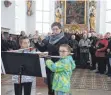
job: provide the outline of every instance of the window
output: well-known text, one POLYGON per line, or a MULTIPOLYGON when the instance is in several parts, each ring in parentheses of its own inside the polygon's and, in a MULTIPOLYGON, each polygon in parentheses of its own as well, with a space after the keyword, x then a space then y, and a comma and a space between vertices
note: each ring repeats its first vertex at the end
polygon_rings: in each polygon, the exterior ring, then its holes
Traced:
POLYGON ((111 32, 111 21, 110 23, 106 23, 106 32, 111 32))
POLYGON ((106 3, 106 32, 111 32, 111 0, 107 0, 106 3))
POLYGON ((106 7, 108 11, 110 9, 111 11, 111 0, 107 0, 107 6, 106 7))
POLYGON ((25 28, 25 22, 26 16, 25 18, 26 14, 26 9, 25 11, 26 6, 26 2, 23 0, 16 0, 15 3, 15 30, 17 34, 21 34, 20 33, 23 29, 23 31, 27 30, 25 28))
POLYGON ((50 30, 50 1, 52 0, 36 0, 36 30, 40 31, 39 32, 39 34, 44 34, 42 33, 47 34, 50 30))

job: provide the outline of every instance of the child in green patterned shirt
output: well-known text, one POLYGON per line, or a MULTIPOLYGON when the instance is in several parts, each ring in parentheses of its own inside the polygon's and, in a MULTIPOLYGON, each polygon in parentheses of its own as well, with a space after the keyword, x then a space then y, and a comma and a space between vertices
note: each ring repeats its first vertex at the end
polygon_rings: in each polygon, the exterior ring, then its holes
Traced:
POLYGON ((70 93, 70 81, 72 73, 72 70, 74 70, 76 66, 74 61, 71 55, 70 56, 71 50, 70 46, 66 44, 62 44, 61 46, 60 44, 59 53, 61 57, 60 60, 54 63, 53 62, 53 61, 49 59, 47 60, 46 61, 46 65, 53 73, 54 71, 54 76, 52 85, 52 89, 55 91, 55 95, 72 95, 68 93, 70 93))

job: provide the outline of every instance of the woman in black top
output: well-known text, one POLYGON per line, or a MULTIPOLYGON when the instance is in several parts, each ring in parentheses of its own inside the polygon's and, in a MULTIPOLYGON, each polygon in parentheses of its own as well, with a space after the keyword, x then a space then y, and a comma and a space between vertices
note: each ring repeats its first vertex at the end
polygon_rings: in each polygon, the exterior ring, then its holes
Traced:
MULTIPOLYGON (((61 24, 57 22, 54 22, 51 26, 52 32, 53 32, 51 36, 48 37, 48 39, 44 39, 42 42, 45 44, 41 46, 35 39, 34 43, 35 41, 35 47, 42 52, 47 51, 48 51, 49 55, 53 55, 58 56, 59 54, 59 46, 62 44, 68 44, 68 40, 65 36, 63 31, 62 33, 61 24)), ((51 72, 46 66, 46 70, 48 85, 48 95, 54 95, 54 91, 52 90, 52 86, 53 72, 51 72)), ((58 59, 54 59, 56 58, 52 59, 55 63, 58 59)))

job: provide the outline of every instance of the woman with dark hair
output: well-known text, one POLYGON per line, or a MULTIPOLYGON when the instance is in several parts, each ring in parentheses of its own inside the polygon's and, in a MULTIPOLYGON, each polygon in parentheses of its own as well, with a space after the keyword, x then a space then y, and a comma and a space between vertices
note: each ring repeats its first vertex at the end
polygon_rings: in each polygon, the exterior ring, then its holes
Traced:
MULTIPOLYGON (((59 48, 61 44, 68 44, 68 40, 65 36, 63 31, 62 33, 62 28, 60 23, 56 22, 55 22, 51 25, 52 33, 53 31, 52 35, 50 35, 49 39, 45 41, 44 46, 41 46, 38 42, 37 40, 34 40, 36 48, 38 48, 38 50, 42 51, 40 52, 48 51, 49 55, 53 55, 58 56, 59 54, 59 48)), ((54 91, 52 90, 52 86, 53 74, 54 74, 51 70, 46 67, 46 71, 48 84, 48 95, 54 95, 54 91)), ((55 62, 59 60, 58 59, 54 59, 56 58, 52 59, 54 63, 55 62)))

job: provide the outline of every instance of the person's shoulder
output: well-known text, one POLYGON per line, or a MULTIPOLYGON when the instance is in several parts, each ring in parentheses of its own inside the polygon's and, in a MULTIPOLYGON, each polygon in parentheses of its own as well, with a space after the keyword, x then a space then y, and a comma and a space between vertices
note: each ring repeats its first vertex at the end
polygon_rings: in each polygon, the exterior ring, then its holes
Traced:
POLYGON ((68 39, 65 35, 63 38, 58 41, 61 43, 68 43, 68 39))
POLYGON ((61 39, 65 39, 68 40, 67 36, 65 34, 64 37, 61 39))
POLYGON ((68 56, 64 58, 62 58, 66 61, 67 60, 68 61, 69 60, 73 60, 72 56, 70 55, 68 56))
POLYGON ((72 60, 73 60, 72 56, 70 55, 67 57, 72 60))

